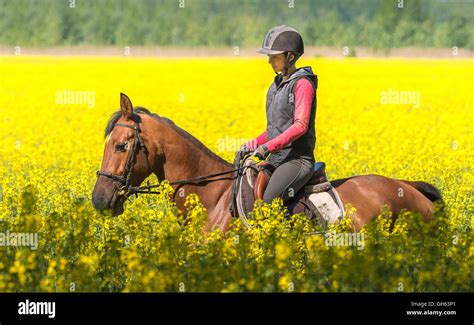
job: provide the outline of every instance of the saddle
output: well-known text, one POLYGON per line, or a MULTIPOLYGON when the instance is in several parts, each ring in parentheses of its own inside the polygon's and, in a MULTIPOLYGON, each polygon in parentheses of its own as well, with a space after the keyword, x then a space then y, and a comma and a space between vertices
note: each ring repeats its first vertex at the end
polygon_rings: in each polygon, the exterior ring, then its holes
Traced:
MULTIPOLYGON (((344 215, 344 207, 335 188, 331 184, 326 175, 324 162, 315 162, 312 176, 302 189, 296 194, 294 198, 285 203, 287 210, 288 216, 299 213, 304 213, 309 219, 314 220, 321 225, 325 227, 329 223, 335 222, 344 215)), ((246 227, 250 227, 248 222, 252 217, 251 210, 252 212, 254 202, 258 199, 262 199, 266 188, 275 169, 272 165, 266 162, 258 163, 248 158, 243 160, 239 166, 243 167, 243 170, 234 181, 232 197, 234 198, 231 207, 235 209, 241 221, 246 227)))

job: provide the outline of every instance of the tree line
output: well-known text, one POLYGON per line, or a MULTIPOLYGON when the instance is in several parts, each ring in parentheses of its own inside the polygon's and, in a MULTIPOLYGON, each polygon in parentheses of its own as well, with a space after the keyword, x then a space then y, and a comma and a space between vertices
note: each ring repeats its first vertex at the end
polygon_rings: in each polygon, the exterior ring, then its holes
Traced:
POLYGON ((229 46, 259 46, 269 28, 283 24, 293 26, 301 32, 307 45, 342 46, 362 46, 381 49, 404 47, 456 47, 474 48, 474 4, 467 2, 456 2, 427 0, 215 0, 0 0, 0 44, 46 47, 68 45, 87 45, 110 46, 116 45, 229 46))

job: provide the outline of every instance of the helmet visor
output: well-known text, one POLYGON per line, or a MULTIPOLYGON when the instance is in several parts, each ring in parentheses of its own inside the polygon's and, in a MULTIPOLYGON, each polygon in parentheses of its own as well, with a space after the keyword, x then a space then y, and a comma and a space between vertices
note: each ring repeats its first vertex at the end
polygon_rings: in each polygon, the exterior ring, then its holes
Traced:
POLYGON ((278 54, 285 53, 285 51, 281 51, 268 49, 264 48, 261 48, 257 49, 257 52, 263 54, 267 54, 274 55, 278 54))

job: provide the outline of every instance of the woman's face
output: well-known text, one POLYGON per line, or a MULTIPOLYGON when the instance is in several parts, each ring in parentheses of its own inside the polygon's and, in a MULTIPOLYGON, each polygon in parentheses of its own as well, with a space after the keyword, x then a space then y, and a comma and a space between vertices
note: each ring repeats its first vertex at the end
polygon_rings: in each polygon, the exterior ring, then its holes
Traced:
POLYGON ((280 53, 282 54, 273 54, 275 55, 269 54, 268 57, 268 63, 272 66, 273 70, 277 73, 283 71, 286 61, 286 57, 285 53, 280 53))
MULTIPOLYGON (((285 67, 286 62, 287 62, 285 53, 280 53, 282 54, 277 54, 273 55, 269 54, 268 57, 268 61, 271 66, 276 73, 282 72, 285 67)), ((291 52, 290 57, 290 61, 295 56, 291 52)))

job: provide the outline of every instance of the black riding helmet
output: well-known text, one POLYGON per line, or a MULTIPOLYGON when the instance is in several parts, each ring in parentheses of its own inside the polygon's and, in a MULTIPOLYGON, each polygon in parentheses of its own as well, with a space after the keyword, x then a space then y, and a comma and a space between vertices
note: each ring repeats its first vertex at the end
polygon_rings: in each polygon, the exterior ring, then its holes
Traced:
POLYGON ((287 62, 284 70, 283 77, 288 73, 288 68, 298 60, 304 52, 304 45, 303 40, 299 32, 293 28, 285 25, 281 25, 273 28, 266 35, 261 48, 257 49, 257 52, 264 54, 277 54, 286 53, 287 62), (290 59, 290 53, 295 55, 291 61, 290 59))

